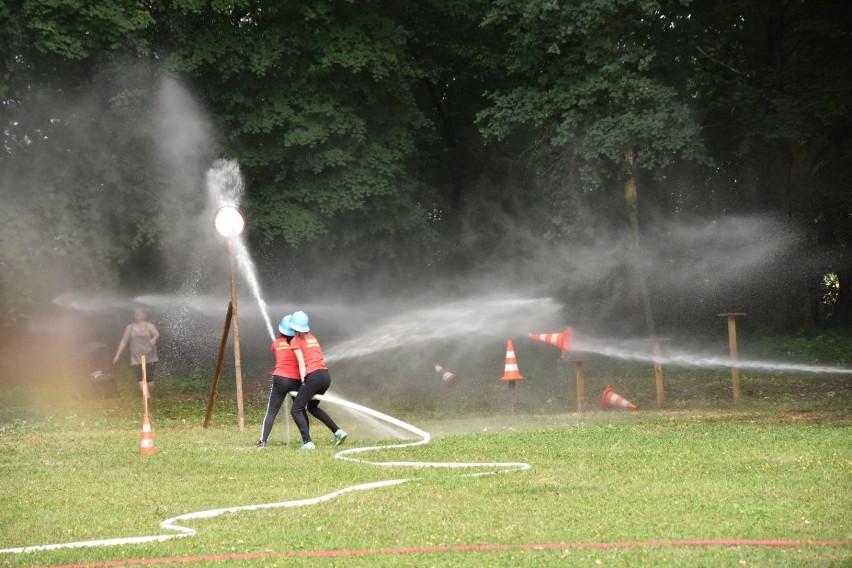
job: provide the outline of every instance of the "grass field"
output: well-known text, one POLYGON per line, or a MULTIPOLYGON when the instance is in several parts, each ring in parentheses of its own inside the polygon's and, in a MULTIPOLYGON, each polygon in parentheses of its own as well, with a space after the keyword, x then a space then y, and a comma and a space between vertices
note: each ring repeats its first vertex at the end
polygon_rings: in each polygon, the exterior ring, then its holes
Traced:
MULTIPOLYGON (((157 454, 139 455, 142 401, 132 380, 122 376, 117 399, 81 399, 67 385, 29 385, 7 380, 0 399, 0 549, 137 536, 178 534, 159 526, 165 519, 190 513, 232 507, 310 499, 353 486, 392 479, 411 480, 394 486, 350 492, 317 504, 238 511, 180 523, 198 534, 161 542, 1 554, 3 566, 164 563, 183 565, 298 566, 304 565, 369 566, 850 566, 852 562, 852 382, 850 375, 784 376, 743 373, 743 400, 736 406, 730 402, 730 373, 667 370, 666 409, 656 409, 652 372, 636 366, 588 365, 586 412, 577 413, 572 374, 526 366, 527 380, 518 387, 518 413, 510 415, 506 384, 467 373, 457 389, 447 391, 433 375, 408 398, 389 391, 347 398, 403 420, 434 435, 429 445, 366 452, 355 456, 372 462, 526 462, 530 469, 475 477, 463 474, 495 470, 378 466, 335 459, 328 432, 314 425, 318 451, 305 453, 285 443, 285 415, 280 415, 267 448, 254 449, 265 407, 266 385, 246 397, 245 432, 238 431, 233 393, 224 387, 216 403, 212 428, 202 428, 208 393, 164 378, 150 408, 157 454), (640 407, 638 411, 601 411, 594 397, 607 382, 640 407), (731 539, 767 541, 759 545, 730 543, 731 539)), ((345 448, 400 442, 354 414, 326 406, 351 434, 345 448)), ((353 375, 340 368, 334 377, 341 382, 353 375)))

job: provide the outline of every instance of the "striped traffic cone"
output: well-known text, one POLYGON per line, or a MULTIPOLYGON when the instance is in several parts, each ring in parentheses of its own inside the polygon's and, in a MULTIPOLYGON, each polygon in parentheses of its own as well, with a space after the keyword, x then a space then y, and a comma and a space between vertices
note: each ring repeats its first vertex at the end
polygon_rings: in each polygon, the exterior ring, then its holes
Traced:
POLYGON ((509 386, 511 402, 511 411, 513 417, 516 412, 516 401, 515 382, 526 380, 520 373, 512 341, 508 339, 507 343, 506 354, 503 376, 499 380, 508 382, 509 386))
POLYGON ((446 370, 440 366, 434 363, 434 368, 437 373, 441 376, 444 381, 445 387, 450 388, 454 387, 460 380, 458 376, 446 370))
POLYGON ((603 409, 616 408, 624 408, 634 410, 638 407, 616 393, 612 385, 607 385, 600 395, 599 398, 599 403, 603 409))
POLYGON ((512 341, 508 339, 507 343, 506 354, 503 376, 498 380, 505 381, 513 381, 526 380, 519 372, 519 369, 512 341))
POLYGON ((558 347, 561 349, 563 358, 570 351, 572 340, 572 332, 571 328, 566 328, 563 332, 559 333, 541 334, 530 334, 530 337, 535 340, 541 341, 558 347))
POLYGON ((140 448, 140 454, 155 454, 156 450, 154 443, 152 430, 147 412, 146 412, 143 421, 143 425, 141 433, 140 448))

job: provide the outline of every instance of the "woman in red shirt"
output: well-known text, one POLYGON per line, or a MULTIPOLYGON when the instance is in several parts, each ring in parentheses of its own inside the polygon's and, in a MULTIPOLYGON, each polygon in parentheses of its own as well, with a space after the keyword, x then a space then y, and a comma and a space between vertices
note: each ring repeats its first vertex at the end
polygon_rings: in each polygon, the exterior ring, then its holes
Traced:
POLYGON ((302 382, 292 407, 291 414, 300 431, 303 441, 300 449, 311 450, 317 448, 311 439, 306 410, 329 428, 334 435, 334 445, 340 445, 348 434, 338 427, 331 417, 319 408, 319 401, 312 398, 316 395, 325 393, 332 382, 318 340, 309 331, 309 320, 306 312, 298 311, 290 316, 289 324, 296 334, 290 342, 290 346, 298 362, 299 376, 302 382))
POLYGON ((272 382, 265 419, 262 426, 261 439, 256 443, 256 448, 263 448, 266 444, 276 417, 285 398, 292 391, 298 391, 301 385, 298 362, 291 348, 290 343, 295 333, 289 324, 291 316, 289 315, 282 319, 279 325, 279 337, 272 342, 271 349, 275 355, 276 363, 273 373, 272 382))

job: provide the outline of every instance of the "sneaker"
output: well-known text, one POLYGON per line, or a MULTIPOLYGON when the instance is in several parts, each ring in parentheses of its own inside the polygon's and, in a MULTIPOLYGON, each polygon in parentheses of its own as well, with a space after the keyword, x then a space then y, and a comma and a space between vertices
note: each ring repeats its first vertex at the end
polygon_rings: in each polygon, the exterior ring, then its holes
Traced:
POLYGON ((259 440, 256 444, 256 448, 260 449, 265 447, 266 443, 262 440, 259 440))
POLYGON ((341 429, 338 429, 334 434, 334 445, 337 446, 343 443, 347 436, 347 433, 341 429))
POLYGON ((316 448, 315 444, 312 442, 303 443, 300 447, 301 450, 315 450, 316 448))

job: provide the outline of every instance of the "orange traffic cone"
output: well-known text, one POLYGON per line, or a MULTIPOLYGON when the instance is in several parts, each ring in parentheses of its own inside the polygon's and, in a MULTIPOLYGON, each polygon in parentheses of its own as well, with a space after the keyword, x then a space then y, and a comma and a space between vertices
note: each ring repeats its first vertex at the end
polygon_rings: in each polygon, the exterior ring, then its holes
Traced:
POLYGON ((153 435, 148 415, 146 412, 143 421, 143 425, 141 433, 140 448, 140 454, 152 454, 156 453, 156 449, 154 445, 153 435))
POLYGON ((525 377, 520 375, 517 361, 514 350, 512 341, 508 339, 507 343, 504 373, 502 377, 498 380, 505 381, 512 381, 525 380, 525 377))
POLYGON ((504 371, 503 375, 499 380, 508 381, 511 399, 511 407, 512 417, 516 412, 516 401, 515 382, 526 380, 520 373, 512 341, 508 339, 507 344, 504 371))
POLYGON ((451 388, 455 386, 460 380, 458 376, 446 370, 440 366, 436 364, 434 364, 435 371, 442 377, 444 383, 447 388, 451 388))
POLYGON ((563 332, 559 333, 541 334, 530 334, 530 337, 535 340, 541 341, 561 348, 563 357, 570 351, 572 340, 572 332, 571 328, 566 328, 563 332))
POLYGON ((635 410, 638 407, 616 393, 612 385, 607 385, 600 395, 599 398, 599 403, 603 409, 616 408, 623 408, 635 410))

